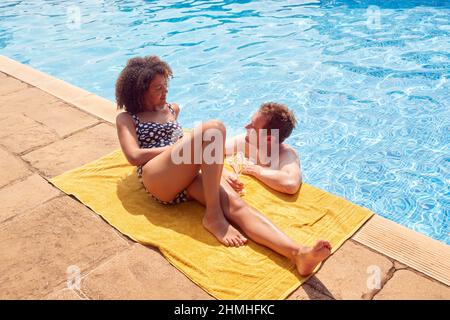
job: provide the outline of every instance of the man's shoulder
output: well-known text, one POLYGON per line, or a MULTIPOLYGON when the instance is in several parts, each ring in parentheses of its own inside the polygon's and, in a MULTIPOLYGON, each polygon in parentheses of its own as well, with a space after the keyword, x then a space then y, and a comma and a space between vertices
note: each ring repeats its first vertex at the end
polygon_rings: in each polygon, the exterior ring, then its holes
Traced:
POLYGON ((280 157, 279 162, 280 168, 283 168, 283 170, 289 170, 290 174, 296 173, 301 171, 301 166, 300 157, 296 150, 292 147, 285 144, 284 145, 283 151, 280 151, 280 157))
POLYGON ((299 158, 299 156, 296 150, 291 146, 287 144, 283 143, 281 146, 283 147, 281 148, 280 149, 280 156, 282 157, 286 157, 291 159, 294 158, 299 158))

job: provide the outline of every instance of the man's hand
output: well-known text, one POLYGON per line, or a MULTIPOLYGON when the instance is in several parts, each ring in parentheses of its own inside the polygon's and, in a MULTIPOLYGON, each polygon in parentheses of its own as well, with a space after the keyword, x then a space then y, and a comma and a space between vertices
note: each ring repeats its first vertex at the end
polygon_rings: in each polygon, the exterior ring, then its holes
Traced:
POLYGON ((261 168, 259 165, 253 164, 244 164, 243 168, 242 173, 256 177, 261 173, 261 168))
POLYGON ((244 184, 239 180, 236 178, 235 174, 232 173, 224 169, 223 172, 223 177, 228 184, 238 193, 242 192, 244 188, 244 184))

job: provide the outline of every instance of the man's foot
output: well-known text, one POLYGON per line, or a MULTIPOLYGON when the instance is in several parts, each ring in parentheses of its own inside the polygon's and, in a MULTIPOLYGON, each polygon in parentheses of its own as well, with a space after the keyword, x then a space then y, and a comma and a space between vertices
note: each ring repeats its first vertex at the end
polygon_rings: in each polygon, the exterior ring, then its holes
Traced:
POLYGON ((331 251, 331 245, 328 241, 320 240, 312 247, 303 247, 296 253, 294 257, 294 261, 296 265, 298 271, 301 276, 307 276, 312 273, 318 264, 324 260, 330 255, 331 251))
POLYGON ((204 227, 210 232, 223 244, 227 246, 239 247, 243 245, 247 242, 247 238, 245 237, 226 220, 222 213, 218 214, 217 213, 211 214, 207 212, 204 217, 202 222, 204 227))

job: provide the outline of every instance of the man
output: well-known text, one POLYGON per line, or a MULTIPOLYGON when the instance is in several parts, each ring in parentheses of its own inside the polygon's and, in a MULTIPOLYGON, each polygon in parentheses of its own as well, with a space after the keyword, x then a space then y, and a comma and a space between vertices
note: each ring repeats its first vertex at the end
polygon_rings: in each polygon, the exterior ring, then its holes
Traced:
MULTIPOLYGON (((280 192, 288 194, 296 194, 301 185, 302 180, 300 160, 295 150, 283 142, 289 137, 293 130, 296 124, 296 120, 292 111, 284 105, 273 102, 268 102, 261 105, 259 109, 252 117, 250 122, 245 127, 248 133, 236 136, 227 141, 226 150, 226 155, 229 156, 241 152, 245 154, 245 157, 251 161, 244 164, 242 173, 250 175, 254 177, 273 189, 280 192)), ((230 173, 225 172, 224 176, 227 182, 238 192, 242 191, 244 187, 243 183, 236 179, 230 173)))

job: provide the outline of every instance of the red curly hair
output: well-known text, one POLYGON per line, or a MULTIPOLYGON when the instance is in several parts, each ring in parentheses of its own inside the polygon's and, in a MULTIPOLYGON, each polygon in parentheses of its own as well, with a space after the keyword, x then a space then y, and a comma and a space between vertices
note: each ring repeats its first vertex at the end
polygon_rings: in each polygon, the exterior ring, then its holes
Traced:
POLYGON ((282 143, 285 139, 289 137, 296 125, 297 121, 292 110, 291 110, 286 106, 282 104, 274 102, 267 102, 260 105, 259 111, 266 119, 265 129, 279 129, 279 142, 282 143))

